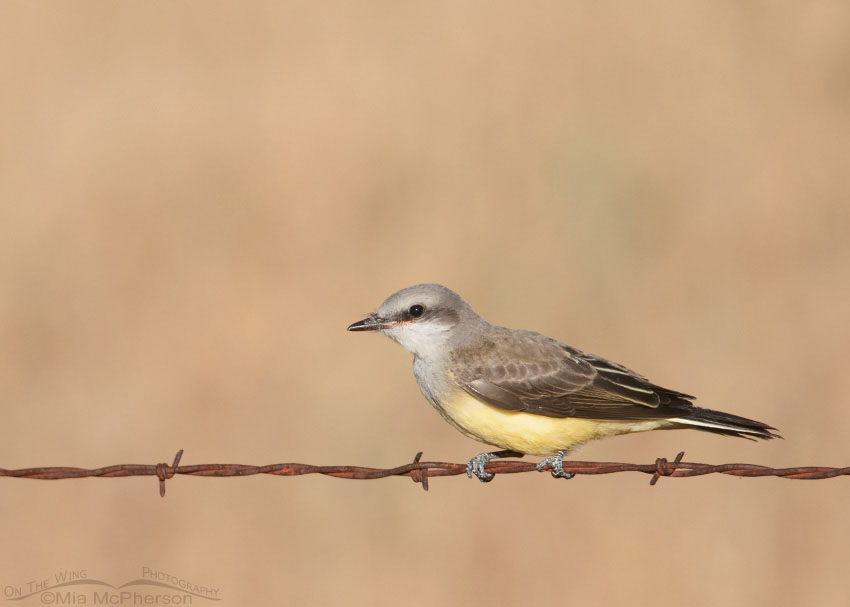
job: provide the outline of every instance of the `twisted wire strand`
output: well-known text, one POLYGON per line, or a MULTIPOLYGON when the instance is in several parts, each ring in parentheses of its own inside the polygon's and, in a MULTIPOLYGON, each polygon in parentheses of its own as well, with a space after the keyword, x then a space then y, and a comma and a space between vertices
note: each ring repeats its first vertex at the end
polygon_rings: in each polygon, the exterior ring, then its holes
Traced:
MULTIPOLYGON (((391 468, 377 468, 346 465, 324 466, 296 463, 282 463, 258 466, 238 464, 211 464, 179 465, 184 450, 179 450, 170 464, 121 464, 92 469, 69 467, 48 467, 17 469, 0 469, 0 477, 25 478, 43 480, 52 480, 97 477, 156 476, 159 481, 160 496, 165 496, 165 482, 177 475, 216 477, 232 477, 268 474, 283 476, 296 476, 315 474, 357 480, 365 480, 401 476, 407 476, 427 490, 429 478, 466 474, 467 464, 421 461, 422 452, 417 453, 412 462, 391 468)), ((595 475, 628 472, 638 472, 652 475, 650 484, 654 486, 661 477, 692 477, 710 474, 723 474, 744 477, 758 477, 771 476, 800 480, 818 480, 850 475, 850 467, 809 466, 786 468, 773 468, 754 464, 736 463, 715 465, 682 461, 685 452, 680 452, 672 462, 663 457, 650 464, 604 462, 564 461, 563 471, 577 475, 595 475)), ((509 474, 537 472, 536 463, 513 460, 496 460, 486 463, 486 471, 495 474, 509 474)))

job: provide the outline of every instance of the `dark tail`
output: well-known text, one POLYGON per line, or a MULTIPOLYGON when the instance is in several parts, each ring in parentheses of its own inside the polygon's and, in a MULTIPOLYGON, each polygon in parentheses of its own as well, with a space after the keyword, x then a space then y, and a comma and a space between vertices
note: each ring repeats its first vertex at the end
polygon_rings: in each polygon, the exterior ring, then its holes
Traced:
POLYGON ((690 428, 725 435, 751 439, 756 438, 767 439, 782 438, 778 433, 772 432, 775 428, 764 423, 735 415, 695 406, 690 408, 680 416, 669 420, 680 424, 679 428, 690 428))

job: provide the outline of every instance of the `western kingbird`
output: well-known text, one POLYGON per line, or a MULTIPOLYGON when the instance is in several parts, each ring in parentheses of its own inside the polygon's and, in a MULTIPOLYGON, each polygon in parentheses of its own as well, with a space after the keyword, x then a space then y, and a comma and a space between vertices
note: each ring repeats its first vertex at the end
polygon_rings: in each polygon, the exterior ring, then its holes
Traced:
POLYGON ((546 456, 537 467, 538 471, 549 467, 554 477, 571 478, 563 469, 563 457, 569 450, 591 440, 628 433, 662 429, 692 428, 724 435, 770 439, 779 436, 766 424, 731 414, 694 406, 690 395, 661 387, 621 365, 582 351, 535 332, 494 326, 483 319, 457 294, 440 284, 421 284, 398 291, 387 298, 372 315, 347 327, 349 331, 380 331, 413 354, 414 375, 424 396, 450 424, 468 437, 505 450, 477 455, 467 464, 467 474, 485 482, 494 477, 483 468, 490 459, 526 455, 546 456))

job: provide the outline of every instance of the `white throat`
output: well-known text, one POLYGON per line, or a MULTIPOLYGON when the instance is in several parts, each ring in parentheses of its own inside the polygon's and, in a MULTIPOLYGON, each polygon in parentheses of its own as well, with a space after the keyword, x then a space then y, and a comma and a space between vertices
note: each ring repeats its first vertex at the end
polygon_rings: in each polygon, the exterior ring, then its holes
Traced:
POLYGON ((452 328, 435 323, 404 323, 382 331, 385 335, 398 343, 414 356, 427 360, 435 360, 445 355, 449 350, 446 345, 452 334, 452 328))

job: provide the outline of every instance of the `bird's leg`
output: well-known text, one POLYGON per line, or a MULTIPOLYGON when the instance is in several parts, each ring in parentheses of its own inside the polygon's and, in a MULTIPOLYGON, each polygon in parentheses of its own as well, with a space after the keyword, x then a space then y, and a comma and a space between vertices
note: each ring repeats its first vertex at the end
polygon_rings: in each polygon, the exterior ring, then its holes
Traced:
POLYGON ((474 474, 481 482, 488 482, 492 480, 494 475, 485 471, 484 465, 493 459, 513 457, 523 457, 522 453, 510 450, 504 450, 495 452, 478 454, 468 462, 466 469, 467 476, 471 479, 474 474))
POLYGON ((568 450, 561 450, 556 455, 545 458, 537 465, 537 470, 542 471, 547 467, 551 467, 551 473, 554 478, 561 478, 570 479, 574 477, 574 473, 566 473, 563 469, 563 458, 567 451, 568 450))

